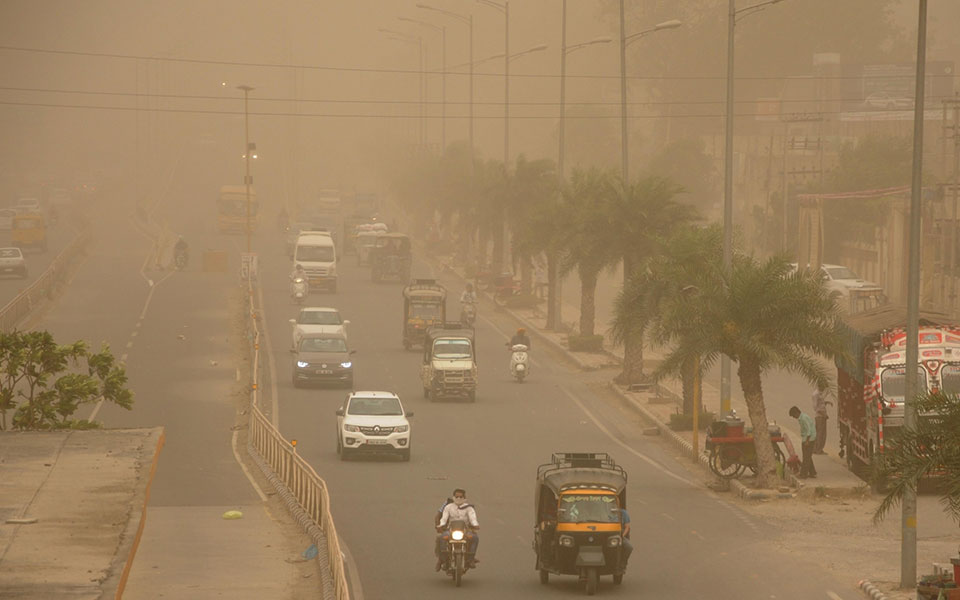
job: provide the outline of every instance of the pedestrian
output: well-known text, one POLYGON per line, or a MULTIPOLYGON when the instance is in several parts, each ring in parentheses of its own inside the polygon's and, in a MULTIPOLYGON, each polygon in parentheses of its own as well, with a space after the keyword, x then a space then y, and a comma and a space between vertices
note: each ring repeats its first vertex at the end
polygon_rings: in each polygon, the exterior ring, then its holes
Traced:
POLYGON ((814 466, 812 457, 817 437, 816 426, 814 421, 810 416, 803 412, 796 406, 792 406, 789 410, 789 415, 794 418, 798 419, 800 425, 801 431, 802 463, 799 475, 800 478, 816 478, 817 474, 814 466))
POLYGON ((832 401, 828 400, 828 387, 826 383, 822 382, 817 385, 817 389, 813 392, 812 397, 816 428, 816 441, 814 454, 827 454, 824 450, 827 437, 827 428, 828 414, 827 405, 833 405, 832 401))

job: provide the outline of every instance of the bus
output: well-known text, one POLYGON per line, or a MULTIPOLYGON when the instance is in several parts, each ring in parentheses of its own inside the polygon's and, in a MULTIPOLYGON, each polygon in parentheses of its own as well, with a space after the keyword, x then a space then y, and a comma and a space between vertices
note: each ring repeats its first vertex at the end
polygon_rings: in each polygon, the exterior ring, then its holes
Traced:
MULTIPOLYGON (((227 185, 221 187, 217 203, 217 214, 218 228, 221 233, 232 232, 245 233, 248 216, 247 195, 247 187, 243 185, 227 185)), ((249 220, 251 233, 256 230, 258 219, 259 207, 255 191, 251 185, 249 192, 249 220)))

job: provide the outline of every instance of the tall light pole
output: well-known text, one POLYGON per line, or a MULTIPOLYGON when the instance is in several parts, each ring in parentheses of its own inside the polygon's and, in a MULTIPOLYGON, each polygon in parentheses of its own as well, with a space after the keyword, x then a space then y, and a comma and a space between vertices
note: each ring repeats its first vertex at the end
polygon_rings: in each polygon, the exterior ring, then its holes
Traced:
MULTIPOLYGON (((729 270, 732 266, 733 192, 732 157, 733 153, 734 45, 735 25, 738 18, 747 16, 783 0, 768 0, 739 9, 736 8, 736 0, 729 0, 728 11, 728 25, 725 124, 723 229, 723 262, 725 269, 729 270)), ((730 409, 731 363, 728 355, 721 355, 721 415, 728 413, 730 409)))
POLYGON ((416 24, 430 29, 439 32, 441 36, 441 153, 442 155, 446 148, 446 81, 447 71, 446 48, 445 33, 446 35, 446 27, 437 26, 425 21, 404 17, 398 17, 399 20, 416 24))
MULTIPOLYGON (((922 188, 923 126, 925 103, 925 75, 927 0, 919 0, 918 37, 914 109, 913 155, 909 230, 909 252, 906 335, 904 429, 909 431, 916 428, 916 399, 919 389, 918 382, 920 255, 922 188)), ((902 512, 901 527, 901 570, 900 589, 913 588, 916 584, 917 537, 916 489, 908 485, 905 489, 901 501, 902 512)))
POLYGON ((474 84, 473 37, 473 18, 472 14, 463 14, 435 7, 421 3, 417 3, 417 8, 438 12, 447 16, 461 21, 467 24, 469 29, 469 134, 470 156, 470 166, 472 172, 474 160, 474 123, 473 114, 474 110, 473 101, 474 96, 473 91, 474 84))
POLYGON ((252 150, 249 138, 249 119, 248 100, 249 92, 254 90, 255 88, 245 85, 240 85, 236 88, 244 92, 244 116, 245 150, 244 154, 245 162, 245 173, 244 180, 246 199, 246 216, 245 220, 246 240, 246 251, 248 255, 252 252, 251 245, 252 228, 251 227, 251 193, 252 177, 250 173, 250 162, 252 150))
POLYGON ((418 35, 412 35, 394 30, 383 28, 378 28, 379 32, 391 35, 395 40, 417 45, 418 51, 419 77, 419 98, 418 141, 421 151, 425 145, 425 126, 424 103, 424 55, 423 50, 422 37, 418 35))
POLYGON ((624 7, 624 0, 620 0, 620 63, 621 127, 621 177, 625 186, 629 185, 628 135, 627 120, 627 93, 626 70, 626 46, 644 36, 661 30, 678 28, 682 25, 681 21, 674 19, 657 24, 651 28, 628 35, 625 34, 624 7))

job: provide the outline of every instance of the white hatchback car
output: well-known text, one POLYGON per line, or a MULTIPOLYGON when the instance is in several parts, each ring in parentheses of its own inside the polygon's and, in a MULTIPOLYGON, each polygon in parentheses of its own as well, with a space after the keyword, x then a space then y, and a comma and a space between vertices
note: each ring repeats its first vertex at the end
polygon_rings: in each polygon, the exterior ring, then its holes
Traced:
POLYGON ((337 420, 337 451, 342 461, 357 453, 383 453, 399 455, 403 461, 410 461, 411 430, 408 418, 413 417, 413 411, 405 411, 399 397, 394 393, 382 391, 359 391, 348 394, 342 406, 336 410, 337 420))
POLYGON ((348 320, 344 320, 337 309, 328 307, 305 307, 300 310, 297 318, 288 320, 293 325, 292 340, 292 348, 298 348, 300 340, 307 334, 318 333, 337 334, 347 338, 345 326, 351 322, 348 320))

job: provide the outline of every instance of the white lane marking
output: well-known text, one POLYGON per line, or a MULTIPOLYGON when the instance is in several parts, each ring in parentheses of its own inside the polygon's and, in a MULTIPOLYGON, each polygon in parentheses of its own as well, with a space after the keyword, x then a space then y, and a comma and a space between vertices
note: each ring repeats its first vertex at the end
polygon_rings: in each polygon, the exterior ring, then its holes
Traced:
POLYGON ((843 600, 841 596, 840 596, 836 593, 830 590, 826 590, 827 597, 831 600, 843 600))
POLYGON ((260 317, 260 321, 263 325, 262 330, 262 338, 261 350, 266 349, 267 359, 271 382, 271 420, 275 428, 279 429, 279 395, 277 378, 276 373, 276 362, 270 341, 270 337, 268 332, 269 328, 265 325, 267 321, 266 316, 262 290, 262 286, 258 286, 258 294, 260 317))
POLYGON ((675 518, 670 515, 666 513, 661 513, 661 517, 662 516, 670 520, 675 521, 675 518))
POLYGON ((237 448, 238 431, 235 430, 232 435, 231 440, 231 447, 236 461, 255 490, 262 502, 267 502, 267 497, 254 479, 239 455, 237 448))
POLYGON ((352 554, 342 537, 338 536, 339 543, 341 550, 342 557, 347 563, 347 569, 350 581, 350 594, 353 600, 364 600, 364 595, 358 569, 352 554))
POLYGON ((666 468, 644 454, 636 450, 613 435, 586 407, 577 397, 564 387, 559 388, 580 408, 601 432, 607 435, 611 440, 664 474, 688 485, 695 488, 699 488, 698 484, 675 473, 666 468))
POLYGON ((698 532, 694 530, 695 531, 691 531, 692 535, 693 535, 699 538, 700 540, 705 541, 706 541, 706 538, 698 532))
POLYGON ((132 341, 128 341, 126 345, 126 349, 127 347, 128 349, 133 347, 134 342, 131 340, 132 341))
POLYGON ((138 334, 138 330, 137 332, 136 330, 131 333, 131 337, 136 337, 138 334))

